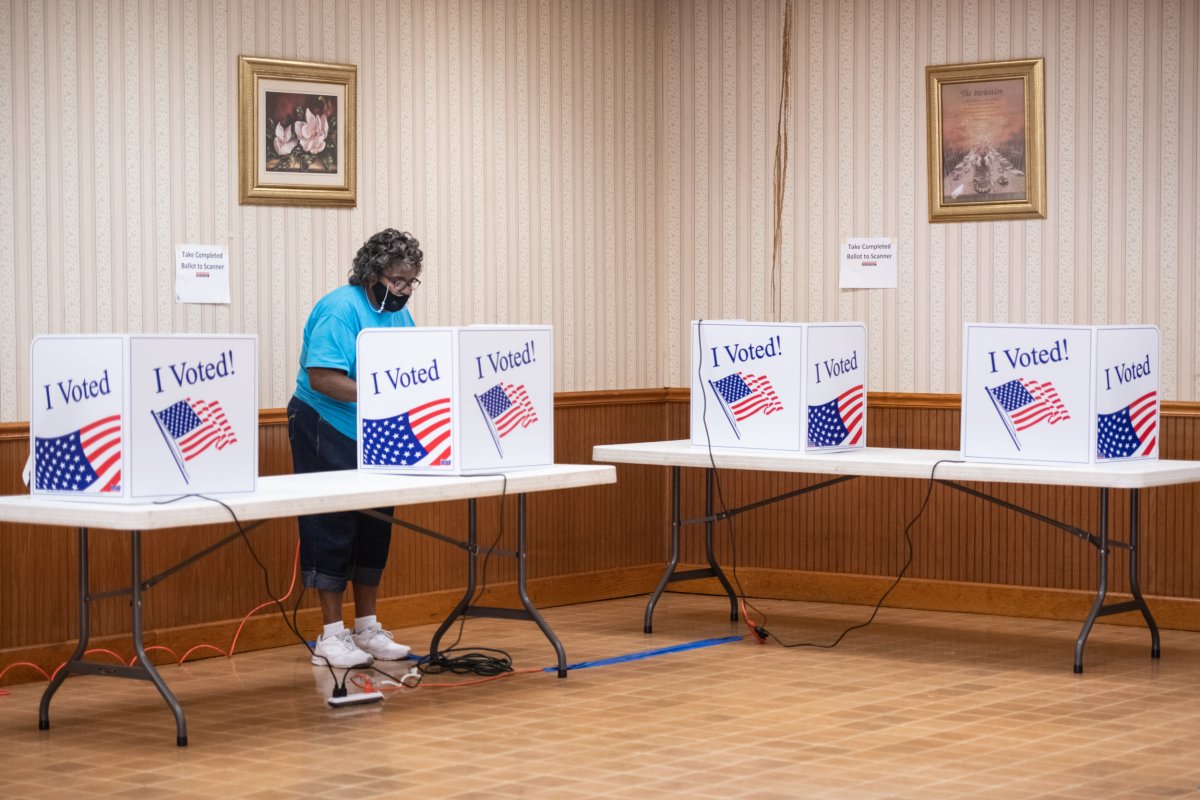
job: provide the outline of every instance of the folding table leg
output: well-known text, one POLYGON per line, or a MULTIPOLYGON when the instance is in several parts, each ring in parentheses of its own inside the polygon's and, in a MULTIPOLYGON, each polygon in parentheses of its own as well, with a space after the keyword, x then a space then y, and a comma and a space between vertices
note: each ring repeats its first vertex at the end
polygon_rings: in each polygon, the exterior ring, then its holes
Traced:
POLYGON ((188 746, 185 716, 179 703, 145 653, 143 641, 141 586, 141 560, 140 531, 132 531, 131 536, 132 612, 132 632, 133 646, 138 665, 145 674, 145 678, 151 680, 171 709, 176 720, 177 732, 177 745, 181 747, 188 746))
POLYGON ((1129 584, 1131 593, 1150 631, 1152 644, 1151 653, 1152 658, 1159 658, 1161 650, 1159 630, 1142 595, 1139 578, 1139 527, 1138 523, 1139 507, 1139 490, 1133 489, 1130 494, 1129 553, 1129 584))
POLYGON ((1097 592, 1077 639, 1075 649, 1073 671, 1077 674, 1083 672, 1082 655, 1087 638, 1096 620, 1101 615, 1108 588, 1108 559, 1110 551, 1108 516, 1108 489, 1103 487, 1100 492, 1098 560, 1097 592))
POLYGON ((89 591, 89 566, 88 557, 89 534, 88 529, 80 527, 77 533, 79 612, 79 639, 76 649, 66 663, 57 671, 44 691, 39 705, 39 730, 48 730, 50 726, 49 717, 49 705, 55 693, 70 674, 70 664, 82 661, 88 645, 90 636, 89 591))
POLYGON ((89 586, 89 536, 87 528, 80 528, 78 536, 79 568, 80 637, 78 645, 70 658, 57 672, 44 692, 39 706, 39 730, 49 730, 49 705, 56 691, 71 674, 84 674, 152 681, 171 709, 176 720, 178 746, 187 746, 186 722, 181 706, 148 658, 144 649, 141 600, 142 589, 141 566, 141 544, 140 531, 131 531, 131 589, 107 593, 102 593, 100 597, 129 592, 131 596, 132 638, 137 665, 108 665, 88 661, 85 657, 90 635, 90 605, 92 598, 89 586))
POLYGON ((431 658, 439 653, 441 639, 457 619, 466 616, 501 619, 534 621, 552 645, 556 653, 558 678, 567 677, 566 655, 561 642, 531 601, 527 593, 526 550, 526 494, 517 495, 518 511, 518 537, 517 550, 513 552, 491 551, 501 555, 514 557, 517 561, 517 590, 523 609, 503 608, 473 605, 472 601, 474 597, 477 575, 476 563, 478 557, 476 500, 469 500, 467 553, 468 557, 468 573, 466 590, 462 598, 436 631, 431 641, 429 652, 431 658))
POLYGON ((644 634, 652 634, 652 620, 655 607, 662 594, 675 575, 680 555, 680 529, 681 525, 680 506, 680 467, 674 465, 671 470, 672 489, 671 487, 672 507, 670 542, 670 556, 663 574, 656 588, 648 601, 644 617, 644 634))
POLYGON ((1097 594, 1076 642, 1074 666, 1074 673, 1082 673, 1082 651, 1087 638, 1098 617, 1135 611, 1142 614, 1151 635, 1151 658, 1160 658, 1160 638, 1158 629, 1147 604, 1141 593, 1138 575, 1139 567, 1138 549, 1139 545, 1138 520, 1139 499, 1137 490, 1131 490, 1129 541, 1125 545, 1129 551, 1129 577, 1131 600, 1105 605, 1108 588, 1108 560, 1112 546, 1109 535, 1108 512, 1108 489, 1100 489, 1100 530, 1097 547, 1099 552, 1098 563, 1097 594))

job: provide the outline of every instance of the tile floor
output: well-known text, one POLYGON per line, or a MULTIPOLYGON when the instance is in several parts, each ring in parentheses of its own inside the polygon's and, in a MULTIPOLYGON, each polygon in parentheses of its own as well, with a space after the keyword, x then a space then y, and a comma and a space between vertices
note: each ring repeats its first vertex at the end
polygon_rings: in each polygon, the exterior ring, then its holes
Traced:
MULTIPOLYGON (((53 700, 50 731, 37 731, 37 705, 44 683, 13 686, 0 700, 0 798, 100 796, 315 798, 658 798, 1200 798, 1200 633, 1163 631, 1163 659, 1151 660, 1146 630, 1099 624, 1088 643, 1081 676, 1070 669, 1078 623, 885 609, 870 627, 852 632, 834 649, 791 648, 745 640, 572 671, 567 679, 535 671, 470 686, 460 676, 427 677, 419 690, 392 690, 382 704, 329 709, 330 674, 312 667, 298 646, 162 668, 187 715, 190 746, 176 748, 174 720, 151 684, 94 677, 71 677, 53 700)), ((741 634, 722 599, 670 593, 658 605, 653 636, 641 633, 644 596, 544 611, 575 663, 741 634)), ((828 640, 870 611, 861 607, 760 600, 768 629, 786 641, 828 640)), ((466 623, 464 645, 508 649, 518 670, 551 665, 554 653, 534 624, 474 619, 466 623)), ((433 628, 398 631, 397 638, 424 648, 433 628)))

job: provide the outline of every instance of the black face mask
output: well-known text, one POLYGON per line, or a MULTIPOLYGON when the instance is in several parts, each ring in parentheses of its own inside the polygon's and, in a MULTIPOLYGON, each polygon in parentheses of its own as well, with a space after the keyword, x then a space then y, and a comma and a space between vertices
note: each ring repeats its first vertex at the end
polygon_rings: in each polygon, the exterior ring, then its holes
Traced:
POLYGON ((372 288, 376 304, 375 308, 380 313, 387 312, 392 313, 403 309, 407 302, 409 296, 395 294, 390 291, 387 286, 381 282, 377 282, 372 288))

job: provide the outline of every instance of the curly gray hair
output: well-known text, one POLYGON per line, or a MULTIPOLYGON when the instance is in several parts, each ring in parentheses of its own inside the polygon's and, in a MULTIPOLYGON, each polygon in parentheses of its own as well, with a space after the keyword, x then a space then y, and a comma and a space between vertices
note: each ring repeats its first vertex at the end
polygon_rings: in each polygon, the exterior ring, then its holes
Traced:
POLYGON ((409 233, 389 228, 372 235, 362 246, 355 257, 348 278, 349 283, 356 286, 365 284, 371 276, 379 277, 386 268, 397 263, 406 263, 415 266, 418 273, 422 270, 423 253, 419 246, 419 241, 409 233))

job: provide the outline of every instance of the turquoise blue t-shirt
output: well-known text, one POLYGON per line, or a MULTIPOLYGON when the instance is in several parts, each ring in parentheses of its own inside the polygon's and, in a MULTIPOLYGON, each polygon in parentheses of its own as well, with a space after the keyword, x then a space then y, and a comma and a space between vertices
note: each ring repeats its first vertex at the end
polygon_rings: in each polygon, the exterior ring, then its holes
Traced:
POLYGON ((339 432, 351 439, 357 439, 356 403, 338 401, 312 389, 306 369, 314 367, 340 370, 356 380, 356 342, 359 332, 368 328, 416 326, 407 307, 397 312, 378 313, 369 303, 365 291, 361 286, 346 285, 333 290, 318 301, 310 314, 304 329, 295 396, 313 408, 339 432))

